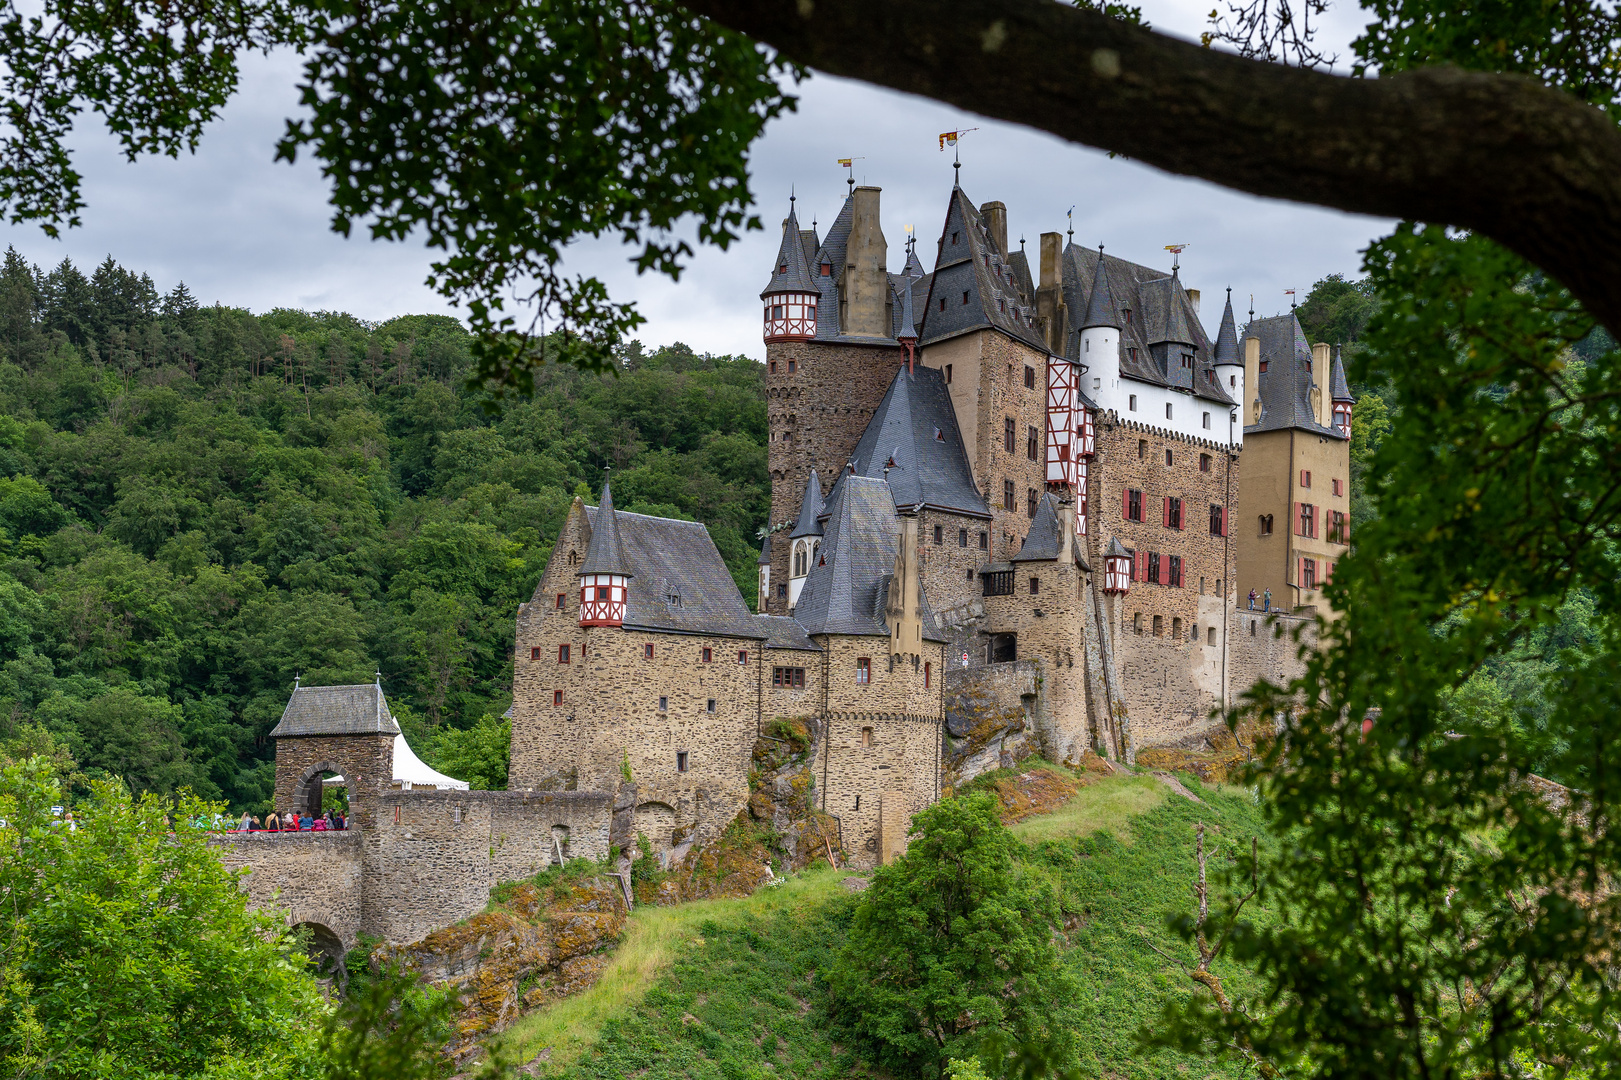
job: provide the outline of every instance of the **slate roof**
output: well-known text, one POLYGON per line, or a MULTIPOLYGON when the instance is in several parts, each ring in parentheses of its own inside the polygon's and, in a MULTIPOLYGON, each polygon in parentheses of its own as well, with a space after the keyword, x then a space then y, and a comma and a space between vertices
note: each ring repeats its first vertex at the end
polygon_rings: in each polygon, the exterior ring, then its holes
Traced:
POLYGON ((824 506, 819 475, 813 467, 808 478, 799 514, 795 525, 790 534, 790 539, 811 535, 821 535, 823 530, 818 520, 824 506))
POLYGON ((1027 255, 1021 239, 1021 248, 1009 256, 1009 265, 1013 272, 1017 285, 1022 296, 1027 302, 1036 295, 1036 288, 1031 274, 1027 255))
POLYGON ((902 276, 900 285, 895 289, 895 323, 894 336, 898 339, 909 339, 915 341, 917 337, 917 331, 914 301, 913 279, 902 276))
POLYGON ((1231 289, 1228 288, 1224 311, 1213 353, 1213 364, 1218 365, 1242 365, 1243 360, 1238 343, 1235 321, 1231 300, 1231 289))
POLYGON ((1116 558, 1130 558, 1131 552, 1121 542, 1118 537, 1111 537, 1110 542, 1105 552, 1105 557, 1116 558))
POLYGON ((1349 389, 1341 356, 1340 346, 1336 345, 1333 354, 1330 388, 1331 400, 1335 402, 1354 402, 1354 397, 1349 389))
POLYGON ((981 328, 994 328, 1045 352, 1046 346, 1035 325, 1034 297, 1022 294, 1018 273, 998 248, 980 214, 960 188, 952 188, 920 331, 920 344, 925 345, 981 328))
POLYGON ((783 616, 755 615, 754 619, 766 639, 765 648, 790 649, 809 651, 822 651, 807 635, 803 628, 795 619, 783 616))
POLYGON ((1336 429, 1318 424, 1311 407, 1310 392, 1315 376, 1311 370, 1312 356, 1310 346, 1295 313, 1266 318, 1254 319, 1246 326, 1245 337, 1260 338, 1260 360, 1268 369, 1257 376, 1258 387, 1245 390, 1261 398, 1262 409, 1258 423, 1244 427, 1245 434, 1279 430, 1295 429, 1335 438, 1345 438, 1336 429))
POLYGON ((316 687, 296 687, 279 722, 270 734, 271 738, 330 735, 400 734, 400 730, 392 715, 380 686, 371 684, 316 687))
MULTIPOLYGON (((1212 346, 1177 276, 1071 244, 1064 251, 1063 289, 1068 310, 1088 312, 1082 325, 1112 325, 1120 330, 1120 371, 1122 376, 1155 385, 1183 387, 1201 398, 1230 406, 1235 404, 1214 375, 1212 346), (1094 284, 1100 259, 1105 263, 1110 294, 1105 305, 1114 313, 1112 322, 1096 322, 1103 315, 1093 313, 1094 284), (1180 368, 1180 352, 1166 344, 1185 337, 1195 361, 1192 369, 1180 368)), ((1079 360, 1079 326, 1068 335, 1066 351, 1071 360, 1079 360)))
POLYGON ((790 212, 783 224, 782 240, 768 285, 761 293, 761 297, 782 293, 815 293, 819 291, 807 256, 791 198, 790 212))
MULTIPOLYGON (((1034 518, 1018 553, 1012 558, 1011 563, 1058 560, 1063 544, 1063 522, 1054 495, 1050 492, 1043 495, 1034 518)), ((1080 542, 1074 542, 1071 549, 1077 564, 1086 570, 1090 569, 1081 553, 1080 542)))
POLYGON ((1099 328, 1120 328, 1120 317, 1109 286, 1107 264, 1100 244, 1086 315, 1078 329, 1099 328))
MULTIPOLYGON (((635 576, 628 590, 624 627, 677 633, 723 635, 753 638, 764 637, 703 524, 619 511, 613 514, 625 563, 635 576)), ((585 507, 594 541, 602 507, 585 507)))
POLYGON ((621 546, 617 515, 614 511, 610 484, 605 480, 602 493, 601 509, 604 513, 593 519, 593 529, 586 555, 579 571, 581 575, 592 574, 634 576, 627 562, 621 546))
MULTIPOLYGON (((819 554, 804 583, 794 610, 794 619, 808 635, 831 634, 889 637, 884 615, 901 529, 893 498, 885 481, 842 473, 829 498, 826 530, 819 554)), ((925 639, 942 641, 926 596, 920 596, 925 639)))
POLYGON ((899 365, 889 388, 851 456, 856 475, 880 481, 887 480, 894 507, 924 506, 986 518, 990 516, 984 497, 978 492, 943 374, 937 369, 899 365))
POLYGON ((916 254, 916 243, 915 238, 908 241, 906 249, 906 255, 902 275, 915 280, 924 276, 927 272, 916 254))
POLYGON ((770 565, 772 558, 772 534, 768 531, 762 541, 761 552, 756 564, 763 566, 770 565))

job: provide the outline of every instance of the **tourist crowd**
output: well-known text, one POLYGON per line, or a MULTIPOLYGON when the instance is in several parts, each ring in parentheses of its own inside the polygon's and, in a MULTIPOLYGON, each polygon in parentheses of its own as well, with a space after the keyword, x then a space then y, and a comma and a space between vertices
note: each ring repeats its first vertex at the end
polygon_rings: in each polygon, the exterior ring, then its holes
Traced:
POLYGON ((347 820, 340 810, 327 811, 318 817, 313 817, 307 812, 302 814, 290 810, 280 814, 273 810, 261 823, 260 818, 245 812, 234 831, 249 832, 287 832, 334 831, 347 829, 347 820))

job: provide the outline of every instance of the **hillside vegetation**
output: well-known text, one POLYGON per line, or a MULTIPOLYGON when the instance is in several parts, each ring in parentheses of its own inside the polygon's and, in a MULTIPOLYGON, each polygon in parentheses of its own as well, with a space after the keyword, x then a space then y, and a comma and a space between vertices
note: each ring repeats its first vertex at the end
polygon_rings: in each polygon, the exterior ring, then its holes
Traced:
MULTIPOLYGON (((818 1077, 881 1075, 874 1053, 832 1015, 826 975, 843 947, 862 894, 842 886, 846 874, 823 865, 745 899, 708 901, 668 908, 640 907, 631 917, 627 936, 594 988, 523 1018, 502 1037, 520 1062, 540 1057, 546 1074, 571 1078, 818 1077)), ((1153 778, 1135 775, 1094 781, 1053 814, 1029 817, 1012 828, 1023 843, 1023 869, 1055 885, 1063 914, 1063 964, 1080 989, 1071 1000, 1050 1002, 1051 1014, 1077 1034, 1076 1062, 1084 1075, 1130 1078, 1241 1076, 1242 1068, 1139 1044, 1165 1010, 1202 991, 1176 963, 1196 960, 1193 949, 1168 928, 1168 920, 1193 908, 1194 823, 1206 823, 1218 854, 1211 872, 1231 866, 1232 851, 1263 832, 1259 812, 1248 792, 1188 784, 1201 803, 1175 795, 1153 778)), ((1214 969, 1231 989, 1246 985, 1247 973, 1219 962, 1214 969)))
POLYGON ((617 378, 554 365, 540 372, 535 397, 488 413, 483 395, 466 389, 469 335, 450 317, 408 316, 375 325, 341 313, 278 310, 264 315, 197 303, 183 284, 161 295, 150 280, 108 260, 88 276, 66 261, 47 274, 9 251, 0 270, 0 758, 39 748, 71 756, 82 776, 120 774, 136 789, 168 793, 186 787, 241 808, 266 809, 273 781, 272 729, 298 676, 307 684, 381 681, 423 756, 485 787, 503 786, 515 607, 531 595, 571 498, 594 498, 609 465, 622 508, 704 521, 746 596, 754 597, 756 539, 769 507, 761 365, 746 358, 699 356, 679 344, 647 354, 635 343, 620 352, 617 378))

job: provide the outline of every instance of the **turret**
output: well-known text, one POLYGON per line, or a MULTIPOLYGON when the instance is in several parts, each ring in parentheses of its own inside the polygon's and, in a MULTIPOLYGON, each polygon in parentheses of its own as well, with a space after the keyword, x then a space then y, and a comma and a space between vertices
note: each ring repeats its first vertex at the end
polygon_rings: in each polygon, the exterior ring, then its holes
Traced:
POLYGON ((1125 594, 1130 590, 1132 553, 1116 537, 1112 537, 1105 552, 1104 563, 1105 580, 1104 589, 1105 593, 1125 594))
POLYGON ((1231 303, 1231 291, 1229 286, 1225 306, 1213 353, 1213 360, 1216 376, 1222 387, 1235 402, 1243 405, 1245 390, 1245 364, 1237 339, 1235 318, 1231 303))
POLYGON ((1342 361, 1340 348, 1337 344, 1334 349, 1330 385, 1333 409, 1333 427, 1346 438, 1350 439, 1354 399, 1349 389, 1342 361))
POLYGON ((757 562, 758 572, 757 613, 766 613, 771 586, 770 573, 772 557, 772 535, 768 530, 763 539, 760 555, 757 562))
POLYGON ((1088 370, 1084 378, 1091 378, 1092 396, 1103 408, 1114 404, 1119 381, 1120 324, 1110 286, 1102 245, 1100 245, 1098 262, 1086 315, 1081 324, 1078 360, 1088 370))
POLYGON ((1171 386, 1187 390, 1194 390, 1194 338, 1185 309, 1190 303, 1179 278, 1179 267, 1173 263, 1172 275, 1166 286, 1164 321, 1148 342, 1151 352, 1159 362, 1162 374, 1171 386))
POLYGON ((788 600, 790 609, 796 604, 806 578, 815 562, 816 553, 822 537, 823 531, 818 519, 823 508, 823 503, 818 472, 812 468, 807 482, 798 518, 790 534, 790 568, 788 600))
POLYGON ((790 213, 784 222, 782 240, 771 278, 761 296, 763 304, 764 339, 766 343, 811 339, 815 337, 817 306, 820 298, 804 248, 793 205, 795 199, 791 197, 790 213))
POLYGON ((901 515, 901 530, 885 608, 885 622, 890 632, 890 655, 892 664, 898 658, 911 657, 915 671, 922 654, 921 638, 922 618, 921 583, 918 548, 918 520, 916 514, 901 515))
POLYGON ((630 572, 621 547, 617 520, 609 484, 605 481, 602 495, 586 556, 579 574, 580 590, 579 621, 580 626, 621 626, 624 619, 630 572))

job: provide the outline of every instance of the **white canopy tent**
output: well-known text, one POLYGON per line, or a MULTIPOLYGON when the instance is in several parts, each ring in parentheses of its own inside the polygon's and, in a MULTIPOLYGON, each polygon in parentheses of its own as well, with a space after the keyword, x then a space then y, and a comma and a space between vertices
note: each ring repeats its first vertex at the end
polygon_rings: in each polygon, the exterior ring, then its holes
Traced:
MULTIPOLYGON (((395 736, 393 752, 393 780, 407 787, 427 787, 445 790, 469 790, 470 786, 467 782, 450 777, 429 767, 411 750, 402 733, 395 736)), ((343 786, 346 782, 341 775, 328 778, 322 782, 327 786, 343 786)))

